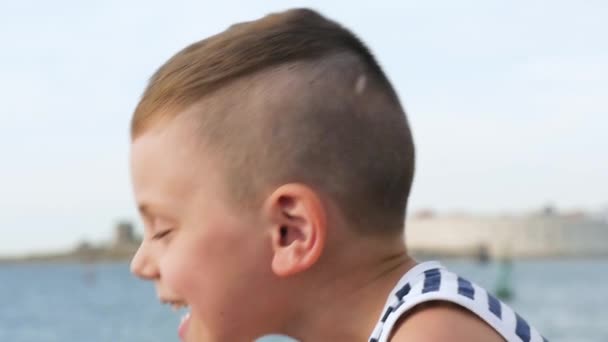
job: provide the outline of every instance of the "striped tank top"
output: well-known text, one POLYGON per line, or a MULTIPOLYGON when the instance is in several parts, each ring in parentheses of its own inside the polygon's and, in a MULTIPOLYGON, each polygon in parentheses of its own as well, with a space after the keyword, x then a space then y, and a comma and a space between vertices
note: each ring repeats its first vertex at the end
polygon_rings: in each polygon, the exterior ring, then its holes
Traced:
POLYGON ((376 326, 368 342, 387 342, 397 320, 418 304, 431 301, 444 301, 454 303, 472 312, 492 327, 506 340, 510 342, 543 342, 547 341, 539 332, 508 306, 481 287, 449 271, 438 262, 431 261, 418 264, 406 273, 391 292, 376 326))

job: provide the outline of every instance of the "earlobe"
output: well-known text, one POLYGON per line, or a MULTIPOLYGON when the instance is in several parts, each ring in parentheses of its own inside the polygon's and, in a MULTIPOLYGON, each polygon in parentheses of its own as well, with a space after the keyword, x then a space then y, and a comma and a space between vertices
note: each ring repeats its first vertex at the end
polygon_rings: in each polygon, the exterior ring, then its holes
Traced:
POLYGON ((300 184, 289 184, 279 187, 268 199, 264 207, 271 222, 271 234, 273 252, 272 271, 279 276, 286 277, 304 271, 314 265, 320 257, 325 246, 326 226, 325 210, 318 195, 308 187, 300 184))

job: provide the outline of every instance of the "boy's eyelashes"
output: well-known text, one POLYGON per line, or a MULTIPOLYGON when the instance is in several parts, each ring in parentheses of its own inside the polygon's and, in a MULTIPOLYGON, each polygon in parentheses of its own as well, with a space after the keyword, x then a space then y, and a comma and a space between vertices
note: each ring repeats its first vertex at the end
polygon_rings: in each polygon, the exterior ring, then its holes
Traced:
POLYGON ((166 236, 173 231, 171 230, 173 229, 165 229, 153 235, 152 238, 154 240, 159 240, 166 236))

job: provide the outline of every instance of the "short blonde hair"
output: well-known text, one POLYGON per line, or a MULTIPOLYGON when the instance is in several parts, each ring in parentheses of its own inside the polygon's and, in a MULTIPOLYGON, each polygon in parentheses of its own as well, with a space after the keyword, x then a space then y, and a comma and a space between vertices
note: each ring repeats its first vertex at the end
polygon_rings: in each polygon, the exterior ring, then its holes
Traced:
POLYGON ((390 83, 366 46, 347 29, 311 10, 297 9, 265 17, 259 20, 235 25, 221 33, 191 45, 168 60, 152 77, 133 115, 131 129, 133 140, 152 125, 172 116, 204 99, 223 96, 246 107, 248 102, 264 102, 266 110, 274 113, 261 117, 245 118, 244 110, 201 110, 201 120, 206 121, 200 132, 206 143, 218 147, 229 182, 240 202, 255 201, 262 188, 289 182, 302 182, 330 196, 338 205, 352 225, 364 232, 401 232, 414 171, 414 145, 405 114, 390 83), (258 88, 256 93, 246 87, 258 88))

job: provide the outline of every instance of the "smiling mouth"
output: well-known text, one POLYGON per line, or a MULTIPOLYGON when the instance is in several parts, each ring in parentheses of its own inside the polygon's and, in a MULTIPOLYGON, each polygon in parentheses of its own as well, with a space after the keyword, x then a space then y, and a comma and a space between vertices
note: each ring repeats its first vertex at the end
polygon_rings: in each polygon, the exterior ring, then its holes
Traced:
MULTIPOLYGON (((178 335, 181 341, 185 341, 186 336, 189 325, 190 317, 190 313, 188 310, 181 318, 180 323, 178 327, 178 335)), ((177 311, 183 309, 189 309, 189 305, 184 301, 180 300, 160 299, 163 304, 171 306, 174 311, 177 311)))
POLYGON ((163 304, 171 306, 173 310, 177 311, 178 310, 189 307, 187 303, 183 301, 179 300, 161 300, 161 301, 163 304))

